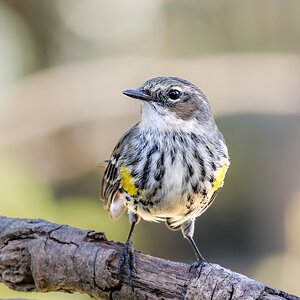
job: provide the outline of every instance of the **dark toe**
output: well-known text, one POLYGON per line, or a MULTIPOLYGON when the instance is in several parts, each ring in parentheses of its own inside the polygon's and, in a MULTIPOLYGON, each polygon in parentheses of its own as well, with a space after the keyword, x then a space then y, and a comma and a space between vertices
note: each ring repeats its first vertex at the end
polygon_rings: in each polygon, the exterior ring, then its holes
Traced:
POLYGON ((194 269, 196 270, 196 274, 197 274, 199 278, 201 274, 201 272, 203 268, 207 263, 204 259, 203 260, 199 260, 193 263, 192 264, 189 269, 189 272, 191 272, 193 268, 194 269))
POLYGON ((133 246, 131 241, 127 241, 124 245, 122 252, 119 259, 118 270, 118 278, 121 274, 123 269, 124 264, 125 265, 127 276, 128 282, 132 287, 133 281, 132 271, 135 270, 135 258, 133 246))

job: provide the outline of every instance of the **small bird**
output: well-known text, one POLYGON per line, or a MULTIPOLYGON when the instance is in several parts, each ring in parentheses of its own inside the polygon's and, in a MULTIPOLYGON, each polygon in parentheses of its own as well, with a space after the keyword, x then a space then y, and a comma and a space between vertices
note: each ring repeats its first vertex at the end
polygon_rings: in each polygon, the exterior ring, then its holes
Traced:
POLYGON ((204 260, 193 238, 195 219, 199 216, 211 205, 223 183, 225 175, 230 163, 225 140, 216 125, 212 115, 210 105, 204 93, 195 85, 185 80, 175 77, 156 77, 145 82, 140 88, 123 91, 125 95, 142 101, 141 120, 124 134, 113 150, 110 158, 106 163, 106 167, 102 183, 102 196, 104 204, 112 219, 118 219, 127 209, 131 226, 128 237, 119 261, 119 274, 125 262, 129 282, 132 283, 132 271, 135 267, 135 262, 131 238, 135 225, 142 219, 157 222, 164 221, 168 228, 174 230, 181 229, 183 235, 190 243, 195 253, 197 260, 192 266, 201 271, 204 260))

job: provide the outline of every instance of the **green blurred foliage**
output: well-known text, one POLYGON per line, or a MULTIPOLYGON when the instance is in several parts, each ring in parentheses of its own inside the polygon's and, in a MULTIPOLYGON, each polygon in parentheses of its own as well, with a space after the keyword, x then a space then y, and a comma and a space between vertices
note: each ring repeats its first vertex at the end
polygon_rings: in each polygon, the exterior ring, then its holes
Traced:
MULTIPOLYGON (((8 217, 37 218, 46 219, 53 222, 78 227, 84 229, 103 231, 109 233, 108 238, 116 240, 123 240, 127 232, 128 222, 125 218, 119 221, 119 226, 114 226, 102 208, 102 203, 93 199, 79 196, 62 198, 58 201, 54 196, 52 190, 47 183, 40 181, 22 162, 3 153, 0 153, 0 163, 1 167, 0 178, 0 195, 1 203, 0 214, 8 217)), ((61 293, 52 293, 31 295, 27 293, 17 293, 8 289, 4 286, 0 284, 0 296, 8 298, 17 296, 21 298, 56 299, 90 299, 86 296, 77 294, 73 297, 69 295, 61 293)))

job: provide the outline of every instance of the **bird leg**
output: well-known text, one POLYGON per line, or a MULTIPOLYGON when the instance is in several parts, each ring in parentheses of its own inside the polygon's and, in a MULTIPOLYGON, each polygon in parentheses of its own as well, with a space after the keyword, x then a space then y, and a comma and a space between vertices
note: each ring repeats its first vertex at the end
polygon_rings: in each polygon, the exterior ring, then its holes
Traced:
POLYGON ((190 273, 192 269, 195 268, 198 275, 199 277, 201 274, 201 272, 203 267, 206 262, 202 255, 201 254, 193 238, 194 237, 188 236, 187 238, 191 245, 197 258, 197 261, 192 264, 189 269, 189 271, 190 273))
POLYGON ((181 229, 184 237, 185 238, 188 240, 192 247, 194 251, 197 261, 192 264, 189 269, 189 273, 194 267, 199 277, 201 274, 201 272, 203 267, 206 262, 204 258, 200 252, 193 238, 194 230, 195 219, 191 219, 193 220, 188 221, 182 225, 181 229))
POLYGON ((118 277, 122 273, 123 265, 125 265, 127 274, 128 281, 131 286, 133 286, 133 282, 132 271, 135 270, 135 257, 133 245, 131 239, 132 234, 135 226, 137 224, 139 220, 137 216, 135 214, 134 216, 130 215, 131 226, 127 240, 125 244, 124 245, 121 255, 119 259, 118 268, 118 277))

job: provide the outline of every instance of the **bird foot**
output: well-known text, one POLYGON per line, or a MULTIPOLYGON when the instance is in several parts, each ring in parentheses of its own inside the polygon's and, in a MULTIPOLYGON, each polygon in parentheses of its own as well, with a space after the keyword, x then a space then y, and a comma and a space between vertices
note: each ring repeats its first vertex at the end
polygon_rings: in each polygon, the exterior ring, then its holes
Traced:
POLYGON ((192 264, 189 269, 189 271, 190 273, 192 269, 195 269, 196 271, 197 277, 199 278, 201 274, 203 267, 207 264, 209 264, 203 259, 201 260, 199 260, 193 263, 192 264))
POLYGON ((125 265, 127 274, 127 278, 130 285, 133 287, 133 280, 132 271, 136 271, 135 257, 134 250, 132 243, 129 239, 124 245, 121 255, 119 259, 118 270, 118 278, 122 272, 123 266, 124 265, 125 265))

